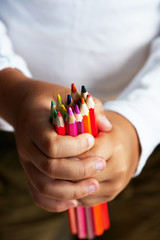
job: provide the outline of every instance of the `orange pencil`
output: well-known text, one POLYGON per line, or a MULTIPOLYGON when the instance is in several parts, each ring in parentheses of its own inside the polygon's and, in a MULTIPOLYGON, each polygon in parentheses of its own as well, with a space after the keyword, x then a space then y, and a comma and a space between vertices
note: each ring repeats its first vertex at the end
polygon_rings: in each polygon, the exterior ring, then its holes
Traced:
POLYGON ((77 90, 77 89, 74 83, 72 83, 71 86, 71 96, 74 103, 76 104, 77 102, 81 97, 77 90))
POLYGON ((90 133, 91 135, 91 128, 90 117, 88 108, 84 100, 84 98, 81 98, 80 111, 83 118, 84 132, 85 133, 90 133))
POLYGON ((92 207, 93 211, 94 227, 95 235, 98 236, 102 235, 104 231, 103 221, 101 209, 101 205, 99 204, 97 205, 96 205, 92 207))
POLYGON ((77 234, 77 220, 76 215, 75 208, 71 208, 67 210, 69 223, 70 230, 72 234, 77 234))

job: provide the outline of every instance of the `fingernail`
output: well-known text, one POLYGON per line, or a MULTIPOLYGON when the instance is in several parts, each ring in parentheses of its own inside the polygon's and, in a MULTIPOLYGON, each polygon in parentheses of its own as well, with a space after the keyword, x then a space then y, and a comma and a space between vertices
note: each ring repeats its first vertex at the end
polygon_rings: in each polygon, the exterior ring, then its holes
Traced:
POLYGON ((88 148, 90 148, 94 145, 95 141, 93 136, 90 136, 88 139, 88 148))
POLYGON ((106 162, 104 161, 98 161, 96 164, 96 171, 99 172, 105 168, 106 164, 106 162))
POLYGON ((69 203, 68 203, 67 207, 69 208, 73 208, 77 207, 78 203, 75 199, 74 201, 73 201, 69 203))
POLYGON ((94 193, 96 190, 96 186, 93 184, 92 184, 88 186, 88 194, 94 193))
POLYGON ((101 114, 100 119, 107 128, 110 129, 112 128, 112 126, 108 119, 103 115, 102 116, 101 114))

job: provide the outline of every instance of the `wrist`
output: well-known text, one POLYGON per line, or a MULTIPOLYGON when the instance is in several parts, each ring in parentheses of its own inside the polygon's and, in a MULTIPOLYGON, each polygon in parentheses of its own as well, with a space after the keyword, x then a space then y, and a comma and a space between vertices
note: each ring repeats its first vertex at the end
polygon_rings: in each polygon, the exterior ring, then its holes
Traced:
POLYGON ((21 91, 17 91, 18 86, 23 82, 29 80, 23 73, 16 69, 8 68, 1 70, 0 73, 0 116, 4 119, 14 127, 15 125, 16 115, 19 104, 21 102, 23 93, 21 91))
POLYGON ((134 152, 134 156, 135 162, 132 164, 135 166, 135 170, 134 173, 136 171, 139 160, 141 153, 141 147, 139 139, 137 132, 135 128, 129 120, 120 114, 118 113, 106 110, 105 113, 108 119, 111 123, 113 128, 112 130, 116 132, 117 132, 121 142, 122 142, 126 149, 126 152, 132 149, 132 151, 134 152))

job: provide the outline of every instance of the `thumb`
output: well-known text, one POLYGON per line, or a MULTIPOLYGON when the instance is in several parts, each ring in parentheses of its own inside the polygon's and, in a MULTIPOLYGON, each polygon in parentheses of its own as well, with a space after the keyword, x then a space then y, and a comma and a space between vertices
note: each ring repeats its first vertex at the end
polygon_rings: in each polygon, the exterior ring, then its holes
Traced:
POLYGON ((106 116, 101 114, 102 115, 97 116, 97 123, 99 131, 106 132, 107 132, 111 131, 112 127, 111 123, 109 121, 106 116))

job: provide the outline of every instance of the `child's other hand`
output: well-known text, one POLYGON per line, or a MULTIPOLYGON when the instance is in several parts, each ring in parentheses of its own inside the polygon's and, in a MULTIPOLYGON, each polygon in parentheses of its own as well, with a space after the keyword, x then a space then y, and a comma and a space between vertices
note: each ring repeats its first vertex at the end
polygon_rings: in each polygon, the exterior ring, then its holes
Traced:
MULTIPOLYGON (((80 156, 81 159, 87 158, 93 156, 100 156, 106 160, 106 167, 102 172, 98 173, 94 176, 99 182, 99 187, 98 191, 91 196, 89 196, 79 199, 79 204, 85 206, 91 206, 103 202, 107 202, 113 200, 126 186, 129 182, 135 172, 137 167, 140 154, 140 147, 138 137, 136 131, 131 123, 125 118, 117 113, 109 111, 104 112, 112 125, 112 130, 106 134, 104 125, 100 124, 99 125, 100 130, 99 134, 96 138, 94 147, 89 150, 85 153, 80 156)), ((102 123, 104 119, 101 119, 97 122, 102 123)))

